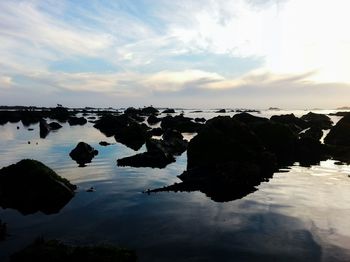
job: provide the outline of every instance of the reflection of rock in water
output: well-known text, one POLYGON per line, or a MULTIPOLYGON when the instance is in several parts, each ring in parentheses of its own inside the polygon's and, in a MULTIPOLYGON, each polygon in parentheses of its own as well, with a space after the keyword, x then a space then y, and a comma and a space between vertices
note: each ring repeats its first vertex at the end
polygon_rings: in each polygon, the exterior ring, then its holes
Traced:
MULTIPOLYGON (((201 191, 217 202, 228 201, 243 197, 256 190, 256 186, 272 177, 273 173, 282 167, 292 164, 297 160, 303 165, 316 164, 326 156, 325 146, 312 137, 300 138, 290 123, 280 123, 264 118, 256 117, 246 113, 242 113, 233 117, 221 116, 208 120, 204 126, 190 142, 187 151, 187 171, 180 175, 181 183, 148 191, 146 192, 175 191, 201 191)), ((294 116, 282 120, 285 121, 291 119, 291 123, 297 122, 294 116)))
POLYGON ((56 213, 66 205, 74 195, 75 185, 73 185, 67 180, 59 176, 51 169, 40 162, 26 159, 12 165, 5 167, 0 170, 0 206, 4 208, 11 208, 16 209, 23 214, 30 214, 40 211, 46 214, 51 214, 56 213))
POLYGON ((75 148, 69 153, 70 157, 78 163, 80 167, 84 167, 86 163, 90 163, 94 157, 98 154, 98 150, 96 150, 88 144, 84 142, 79 142, 75 148))
POLYGON ((31 244, 22 250, 16 253, 11 256, 11 262, 41 261, 62 262, 64 261, 69 262, 78 262, 82 261, 87 262, 109 262, 113 261, 126 262, 130 262, 137 261, 137 257, 134 251, 110 245, 90 246, 69 246, 57 240, 45 240, 41 238, 38 238, 31 244))

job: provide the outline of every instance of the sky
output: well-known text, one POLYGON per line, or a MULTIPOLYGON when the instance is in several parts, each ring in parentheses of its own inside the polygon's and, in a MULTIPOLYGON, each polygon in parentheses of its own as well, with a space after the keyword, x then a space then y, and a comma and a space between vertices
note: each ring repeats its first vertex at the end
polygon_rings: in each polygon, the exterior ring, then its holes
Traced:
POLYGON ((161 107, 209 108, 258 108, 279 107, 288 109, 322 108, 333 108, 350 105, 350 14, 350 0, 228 0, 98 0, 0 0, 0 105, 25 105, 54 106, 58 103, 72 107, 88 106, 105 107, 140 107, 150 105, 161 107))

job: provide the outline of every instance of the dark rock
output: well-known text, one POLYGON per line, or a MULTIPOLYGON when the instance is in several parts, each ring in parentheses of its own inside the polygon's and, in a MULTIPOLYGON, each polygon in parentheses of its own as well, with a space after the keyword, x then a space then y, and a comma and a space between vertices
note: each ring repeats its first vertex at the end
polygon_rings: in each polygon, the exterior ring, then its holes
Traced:
POLYGON ((144 115, 148 115, 146 116, 158 114, 159 112, 159 110, 151 106, 147 107, 145 107, 141 109, 141 114, 144 115))
POLYGON ((161 128, 155 128, 151 129, 149 132, 148 130, 149 136, 149 137, 156 136, 161 136, 164 132, 165 131, 161 128))
POLYGON ((53 262, 121 262, 137 262, 137 257, 135 252, 127 249, 109 245, 83 246, 69 246, 57 240, 49 240, 47 241, 42 238, 38 238, 31 244, 20 251, 13 254, 10 259, 10 262, 26 262, 31 261, 44 262, 48 261, 53 262))
POLYGON ((43 119, 40 122, 39 126, 40 130, 40 138, 45 138, 49 133, 51 129, 50 128, 49 124, 43 119))
POLYGON ((331 113, 328 115, 333 116, 341 116, 342 117, 347 115, 350 114, 350 112, 348 111, 339 111, 341 112, 331 113))
POLYGON ((88 117, 87 118, 87 119, 92 120, 96 119, 96 117, 94 116, 90 116, 88 117))
POLYGON ((296 161, 300 162, 301 167, 302 166, 310 167, 308 166, 319 164, 321 160, 326 160, 328 156, 327 148, 317 140, 311 137, 303 137, 297 141, 296 150, 297 152, 296 157, 296 161))
POLYGON ((255 126, 265 123, 267 123, 269 120, 266 118, 254 116, 248 113, 244 112, 244 113, 235 114, 233 117, 233 119, 237 120, 243 123, 247 124, 247 125, 252 127, 255 126))
POLYGON ((186 151, 188 143, 179 132, 172 130, 167 130, 163 135, 163 139, 159 140, 160 139, 150 139, 146 141, 146 147, 148 152, 156 152, 160 151, 171 155, 180 155, 185 151, 186 151))
POLYGON ((86 163, 90 163, 93 158, 98 154, 98 151, 96 150, 88 144, 83 142, 79 142, 75 148, 69 153, 70 157, 78 163, 81 167, 85 166, 86 163))
POLYGON ((67 108, 63 107, 55 107, 57 108, 52 108, 50 112, 50 117, 51 119, 55 119, 61 122, 66 122, 71 115, 72 113, 69 112, 67 108))
POLYGON ((11 208, 16 209, 23 214, 31 214, 40 211, 46 214, 56 213, 67 204, 74 195, 75 186, 69 183, 69 181, 59 176, 51 169, 38 161, 26 159, 14 164, 0 169, 0 205, 4 208, 11 208))
POLYGON ((276 122, 287 125, 293 131, 297 133, 298 133, 303 130, 310 126, 307 122, 297 117, 293 114, 287 114, 283 115, 275 115, 270 118, 270 120, 276 122))
POLYGON ((35 129, 31 128, 28 128, 28 131, 33 131, 35 129))
POLYGON ((203 123, 207 121, 206 120, 205 118, 195 118, 195 122, 203 123))
POLYGON ((69 117, 68 120, 69 125, 73 126, 76 125, 84 125, 88 122, 87 121, 84 117, 69 117))
POLYGON ((94 192, 97 191, 93 188, 95 187, 90 187, 90 188, 85 191, 88 192, 94 192))
POLYGON ((340 146, 350 146, 350 115, 346 115, 341 119, 337 122, 337 124, 333 127, 325 138, 325 143, 328 144, 340 146))
POLYGON ((142 113, 141 110, 142 109, 137 109, 133 107, 131 107, 127 108, 125 111, 124 109, 124 114, 131 115, 140 115, 142 113))
POLYGON ((139 150, 146 141, 147 138, 149 137, 148 128, 146 125, 141 125, 135 122, 133 122, 128 125, 120 128, 115 133, 114 137, 116 141, 125 145, 134 150, 139 150))
POLYGON ((116 133, 118 129, 128 126, 130 123, 135 122, 130 116, 125 114, 121 115, 117 115, 105 114, 98 120, 96 122, 94 126, 96 128, 99 130, 108 137, 112 136, 116 133))
POLYGON ((52 130, 57 130, 63 127, 62 126, 62 125, 56 122, 52 122, 48 124, 51 131, 52 130))
POLYGON ((112 144, 105 141, 101 141, 100 143, 99 141, 99 145, 104 146, 108 146, 112 144))
POLYGON ((302 116, 301 119, 305 121, 309 124, 310 128, 312 126, 318 127, 322 129, 329 129, 331 128, 333 123, 332 122, 330 118, 326 115, 322 114, 318 114, 311 112, 310 112, 307 114, 302 116))
POLYGON ((317 127, 312 126, 304 132, 299 134, 301 138, 310 138, 315 140, 318 141, 322 138, 323 134, 323 130, 317 127))
POLYGON ((176 130, 180 132, 187 132, 192 133, 197 132, 201 129, 203 125, 198 123, 193 122, 191 118, 185 117, 182 115, 171 117, 173 116, 167 116, 163 118, 161 122, 161 126, 163 130, 169 129, 176 130))
POLYGON ((226 113, 226 110, 225 109, 221 109, 217 111, 215 112, 217 113, 226 113))
POLYGON ((162 111, 162 113, 167 114, 171 114, 176 113, 174 109, 166 109, 162 111))
POLYGON ((150 115, 147 120, 147 121, 150 125, 154 125, 160 122, 161 120, 161 118, 159 118, 154 115, 150 115))
POLYGON ((163 168, 167 166, 169 164, 176 161, 172 155, 165 154, 164 152, 159 151, 155 151, 153 152, 146 152, 134 155, 134 156, 127 157, 120 159, 117 160, 118 167, 119 166, 123 166, 142 167, 163 168))

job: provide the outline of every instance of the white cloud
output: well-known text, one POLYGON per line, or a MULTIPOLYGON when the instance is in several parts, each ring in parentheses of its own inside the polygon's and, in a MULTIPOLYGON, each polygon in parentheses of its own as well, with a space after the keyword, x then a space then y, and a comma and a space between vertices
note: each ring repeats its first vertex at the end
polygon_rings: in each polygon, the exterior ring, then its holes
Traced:
POLYGON ((12 78, 9 76, 0 76, 0 88, 8 88, 12 86, 13 82, 12 83, 12 78))

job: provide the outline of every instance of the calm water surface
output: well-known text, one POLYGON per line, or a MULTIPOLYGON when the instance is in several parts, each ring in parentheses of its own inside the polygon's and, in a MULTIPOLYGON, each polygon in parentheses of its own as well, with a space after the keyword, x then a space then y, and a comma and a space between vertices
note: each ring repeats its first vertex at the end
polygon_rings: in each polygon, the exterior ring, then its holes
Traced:
MULTIPOLYGON (((58 214, 50 215, 39 213, 23 216, 18 211, 10 209, 0 209, 0 219, 8 223, 9 236, 6 241, 0 242, 0 261, 6 261, 9 254, 29 244, 35 237, 56 238, 72 244, 110 243, 125 246, 136 250, 140 261, 350 261, 350 167, 346 165, 336 165, 332 160, 324 161, 318 166, 307 168, 295 165, 287 172, 276 173, 271 181, 260 184, 257 191, 239 200, 217 204, 200 192, 143 194, 143 190, 171 184, 180 180, 176 177, 186 169, 186 153, 178 157, 176 162, 163 169, 116 167, 116 159, 135 154, 133 150, 119 143, 104 148, 97 143, 103 140, 115 143, 114 137, 107 138, 90 124, 71 127, 67 124, 61 129, 48 135, 46 139, 39 139, 39 125, 29 126, 35 130, 29 131, 19 123, 0 126, 0 167, 6 166, 25 158, 31 158, 41 161, 78 186, 77 194, 58 214), (68 155, 79 141, 84 141, 99 150, 99 154, 85 168, 80 168, 68 155), (93 185, 97 192, 89 193, 85 191, 93 185)), ((218 115, 212 111, 197 113, 186 112, 189 116, 210 118, 218 115)), ((288 112, 262 112, 262 117, 288 112)), ((298 116, 308 113, 304 111, 293 111, 298 116)), ((139 152, 145 151, 144 146, 139 152)), ((335 122, 340 118, 334 117, 335 122)))

